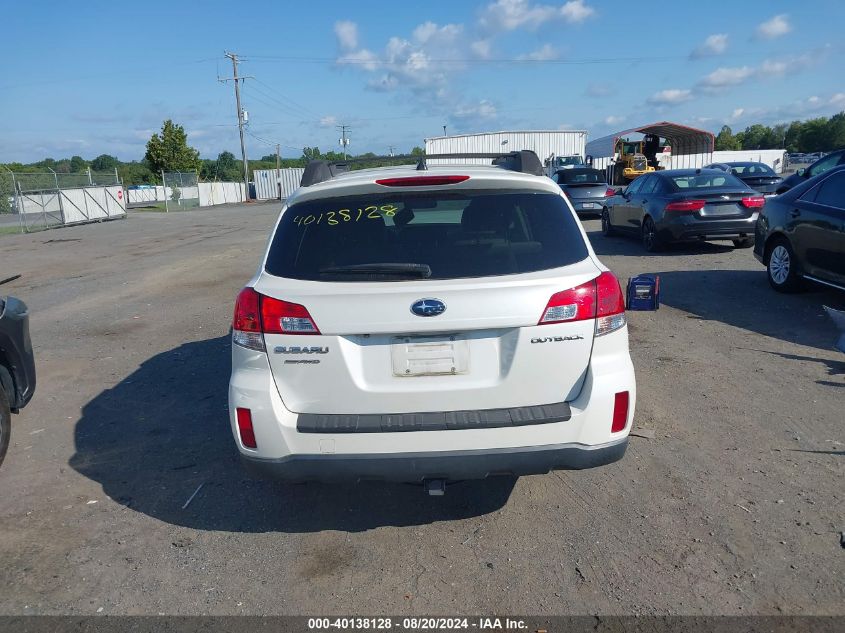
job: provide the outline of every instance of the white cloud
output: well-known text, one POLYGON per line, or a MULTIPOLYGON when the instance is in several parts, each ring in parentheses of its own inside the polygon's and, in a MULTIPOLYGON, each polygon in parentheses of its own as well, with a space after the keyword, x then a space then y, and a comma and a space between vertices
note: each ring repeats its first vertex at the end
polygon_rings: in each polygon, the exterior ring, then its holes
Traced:
POLYGON ((351 51, 358 48, 358 29, 357 24, 351 21, 343 20, 345 21, 337 21, 334 26, 335 33, 340 49, 346 51, 351 51))
POLYGON ((691 52, 691 58, 695 59, 722 54, 726 51, 728 44, 728 34, 712 34, 706 38, 704 42, 698 47, 691 52))
POLYGON ((618 124, 625 120, 625 116, 618 116, 610 115, 603 120, 604 124, 609 126, 618 124))
POLYGON ((334 127, 338 124, 338 120, 336 116, 332 115, 328 115, 323 117, 319 120, 319 127, 324 128, 330 128, 334 127))
POLYGON ((554 47, 547 43, 540 48, 527 54, 520 56, 518 59, 532 61, 545 61, 557 59, 559 57, 559 53, 554 47))
POLYGON ((612 85, 608 84, 600 84, 590 83, 585 92, 586 97, 601 98, 611 96, 616 92, 612 85))
POLYGON ((746 111, 745 108, 738 108, 734 109, 730 117, 730 121, 735 121, 740 119, 746 111))
POLYGON ((652 105, 676 105, 688 101, 693 98, 691 90, 685 89, 666 89, 656 93, 647 99, 647 102, 652 105))
POLYGON ((564 20, 570 23, 580 23, 595 14, 595 10, 585 4, 583 0, 570 0, 563 5, 560 9, 560 13, 564 20))
POLYGON ((482 28, 492 31, 510 31, 521 28, 535 29, 545 23, 559 20, 575 24, 580 23, 595 14, 595 10, 586 4, 584 0, 570 0, 559 6, 539 4, 534 4, 529 0, 497 0, 483 8, 479 22, 482 28))
POLYGON ((487 100, 482 100, 475 104, 464 104, 455 109, 452 114, 452 118, 457 120, 480 119, 489 119, 496 118, 497 114, 497 110, 494 104, 487 100))
POLYGON ((740 67, 722 67, 710 73, 700 80, 698 84, 701 89, 707 91, 717 91, 727 87, 737 85, 742 83, 754 76, 755 72, 754 68, 746 66, 740 67))
POLYGON ((473 54, 482 59, 486 59, 490 57, 492 49, 492 43, 490 39, 480 39, 471 43, 470 48, 473 54))
POLYGON ((792 30, 787 14, 779 14, 774 16, 770 19, 758 25, 756 32, 759 37, 766 39, 772 39, 783 36, 792 30))
POLYGON ((768 59, 764 61, 758 69, 757 73, 760 78, 777 77, 798 72, 812 66, 815 60, 812 55, 808 53, 802 55, 787 57, 780 59, 772 60, 768 59))

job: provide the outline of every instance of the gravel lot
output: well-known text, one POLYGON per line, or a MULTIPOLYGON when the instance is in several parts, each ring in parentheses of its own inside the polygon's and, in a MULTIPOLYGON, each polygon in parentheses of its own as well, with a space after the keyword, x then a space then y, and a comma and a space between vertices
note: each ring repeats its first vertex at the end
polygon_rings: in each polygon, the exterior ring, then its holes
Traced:
POLYGON ((654 431, 654 437, 633 437, 624 461, 599 469, 456 485, 442 498, 426 498, 417 487, 373 484, 342 488, 313 485, 286 486, 250 480, 240 467, 225 413, 229 361, 228 331, 233 299, 256 266, 277 211, 277 203, 173 213, 131 213, 127 220, 26 235, 0 235, 0 279, 19 272, 22 277, 0 289, 29 303, 40 379, 34 401, 13 423, 12 445, 0 475, 0 613, 209 614, 425 613, 630 614, 845 614, 845 551, 839 541, 845 526, 845 356, 831 348, 836 333, 820 306, 845 307, 845 294, 823 289, 786 297, 772 292, 751 252, 707 243, 646 257, 635 241, 602 238, 597 219, 584 222, 598 254, 622 278, 645 272, 661 273, 664 306, 659 312, 630 314, 632 351, 639 379, 636 427, 654 431))

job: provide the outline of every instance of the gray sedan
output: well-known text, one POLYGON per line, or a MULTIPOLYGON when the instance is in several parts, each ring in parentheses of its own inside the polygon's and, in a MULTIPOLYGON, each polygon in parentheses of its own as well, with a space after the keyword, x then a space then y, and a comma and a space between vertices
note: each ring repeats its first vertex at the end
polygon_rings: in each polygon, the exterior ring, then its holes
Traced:
POLYGON ((605 172, 596 169, 576 167, 557 171, 553 176, 553 180, 558 183, 577 213, 584 213, 601 214, 606 199, 614 194, 616 190, 609 187, 606 181, 605 172))

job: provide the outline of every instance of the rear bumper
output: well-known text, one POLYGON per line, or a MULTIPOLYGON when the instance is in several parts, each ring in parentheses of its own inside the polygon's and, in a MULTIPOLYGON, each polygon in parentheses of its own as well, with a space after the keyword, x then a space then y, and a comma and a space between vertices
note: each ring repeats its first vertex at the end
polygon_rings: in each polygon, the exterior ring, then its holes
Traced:
POLYGON ((755 228, 758 214, 754 213, 750 218, 723 220, 703 220, 692 216, 680 217, 671 222, 663 222, 657 226, 658 232, 664 240, 677 241, 684 241, 708 239, 723 239, 744 238, 755 239, 755 228))
POLYGON ((555 469, 585 469, 609 464, 623 458, 629 439, 625 437, 602 445, 564 444, 545 446, 429 453, 336 455, 314 454, 309 455, 299 454, 277 459, 261 459, 242 455, 243 464, 251 474, 263 478, 288 481, 319 481, 329 483, 365 481, 369 480, 416 483, 431 479, 454 481, 486 478, 490 476, 543 474, 555 469))

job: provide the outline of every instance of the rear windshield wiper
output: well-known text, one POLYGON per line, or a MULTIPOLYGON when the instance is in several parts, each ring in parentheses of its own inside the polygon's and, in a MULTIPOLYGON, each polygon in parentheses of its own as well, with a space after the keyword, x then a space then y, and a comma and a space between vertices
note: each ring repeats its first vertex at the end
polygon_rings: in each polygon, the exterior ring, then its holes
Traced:
POLYGON ((394 277, 406 277, 427 279, 431 277, 431 268, 428 264, 408 263, 370 263, 328 267, 319 269, 320 275, 348 275, 371 276, 375 278, 394 277))

